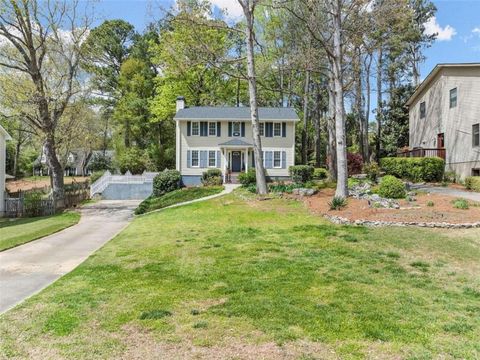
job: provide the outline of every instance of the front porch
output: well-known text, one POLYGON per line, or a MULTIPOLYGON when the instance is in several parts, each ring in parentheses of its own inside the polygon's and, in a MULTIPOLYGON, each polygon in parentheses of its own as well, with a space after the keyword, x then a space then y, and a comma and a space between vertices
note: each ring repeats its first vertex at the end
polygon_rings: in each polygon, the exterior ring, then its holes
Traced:
POLYGON ((219 144, 223 159, 223 168, 222 170, 224 183, 238 184, 238 175, 242 172, 246 172, 249 168, 253 166, 253 145, 240 139, 234 139, 227 142, 219 144))
POLYGON ((444 160, 446 159, 446 149, 444 148, 415 148, 411 150, 401 150, 397 152, 397 157, 438 157, 444 160))

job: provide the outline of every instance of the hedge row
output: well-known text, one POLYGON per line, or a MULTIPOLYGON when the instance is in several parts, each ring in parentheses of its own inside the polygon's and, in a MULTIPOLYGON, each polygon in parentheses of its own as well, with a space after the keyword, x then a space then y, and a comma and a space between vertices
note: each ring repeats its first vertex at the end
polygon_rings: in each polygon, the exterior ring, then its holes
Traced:
POLYGON ((480 192, 480 176, 470 176, 465 179, 465 186, 468 190, 472 190, 478 192, 480 192))
POLYGON ((413 157, 409 158, 403 157, 392 157, 381 159, 380 164, 381 168, 385 171, 386 174, 416 182, 424 181, 429 182, 442 181, 444 172, 445 164, 443 159, 436 157, 413 157))

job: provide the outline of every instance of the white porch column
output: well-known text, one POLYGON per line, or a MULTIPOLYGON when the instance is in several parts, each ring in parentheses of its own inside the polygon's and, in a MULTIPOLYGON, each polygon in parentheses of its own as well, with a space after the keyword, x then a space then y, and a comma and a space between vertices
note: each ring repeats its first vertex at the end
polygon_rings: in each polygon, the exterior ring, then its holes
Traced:
POLYGON ((222 152, 223 160, 223 180, 224 184, 226 182, 227 168, 227 149, 225 148, 224 147, 222 152))
POLYGON ((245 151, 245 172, 249 171, 248 170, 249 159, 248 152, 248 148, 246 148, 245 151))

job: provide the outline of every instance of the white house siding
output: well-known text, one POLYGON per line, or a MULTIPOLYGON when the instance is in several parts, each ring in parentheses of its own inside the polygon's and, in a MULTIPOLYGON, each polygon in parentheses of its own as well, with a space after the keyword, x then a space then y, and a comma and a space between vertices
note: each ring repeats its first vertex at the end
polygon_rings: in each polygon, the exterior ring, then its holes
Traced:
POLYGON ((446 153, 446 169, 455 171, 462 178, 471 175, 473 169, 480 168, 480 147, 472 147, 472 126, 480 122, 480 65, 471 67, 457 67, 441 69, 431 82, 415 99, 410 106, 409 121, 410 128, 409 143, 410 148, 418 147, 429 148, 437 148, 437 134, 444 133, 444 137, 446 153), (457 106, 450 109, 450 92, 452 88, 457 88, 457 106), (422 101, 426 101, 426 118, 420 120, 420 105, 422 101))
MULTIPOLYGON (((221 136, 187 136, 187 120, 177 121, 177 140, 177 157, 177 169, 181 172, 182 176, 201 176, 203 172, 207 170, 206 168, 196 168, 188 167, 187 160, 187 150, 209 150, 220 151, 226 149, 218 145, 234 139, 239 139, 253 145, 251 125, 250 121, 245 121, 245 137, 228 137, 228 121, 221 121, 221 136)), ((286 123, 286 137, 261 137, 263 151, 269 151, 273 150, 280 151, 284 151, 286 156, 286 167, 283 169, 266 169, 267 176, 273 178, 289 176, 288 167, 294 165, 295 123, 292 121, 277 121, 286 123)), ((222 153, 219 169, 223 170, 225 166, 225 158, 222 153)), ((237 147, 230 147, 229 150, 245 150, 245 147, 239 146, 237 147)), ((249 155, 248 167, 251 168, 251 155, 249 155)), ((267 120, 264 122, 277 122, 273 120, 267 120)), ((249 151, 253 150, 250 146, 249 151)))

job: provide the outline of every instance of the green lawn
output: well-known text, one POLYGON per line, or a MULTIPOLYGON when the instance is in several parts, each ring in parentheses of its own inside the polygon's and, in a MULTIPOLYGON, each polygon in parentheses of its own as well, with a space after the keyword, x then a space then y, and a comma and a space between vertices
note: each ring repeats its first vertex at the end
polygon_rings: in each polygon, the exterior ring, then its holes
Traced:
POLYGON ((154 197, 152 196, 144 200, 139 206, 135 212, 137 214, 141 214, 149 212, 169 206, 180 203, 193 200, 212 195, 220 193, 225 188, 222 186, 212 186, 208 187, 196 187, 184 188, 167 193, 160 197, 154 197))
POLYGON ((414 228, 388 228, 372 229, 331 225, 320 217, 309 214, 302 203, 284 199, 252 200, 255 196, 242 191, 227 196, 136 218, 132 224, 75 270, 0 318, 1 347, 5 357, 72 358, 84 359, 131 358, 183 358, 225 359, 234 358, 351 359, 358 358, 399 359, 478 358, 480 354, 480 235, 479 229, 442 231, 414 228))
POLYGON ((0 222, 0 251, 2 251, 54 233, 77 223, 80 218, 80 214, 75 212, 64 212, 53 216, 15 219, 14 220, 4 219, 0 222))

